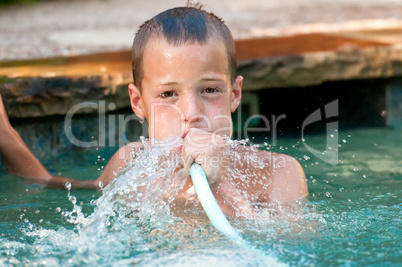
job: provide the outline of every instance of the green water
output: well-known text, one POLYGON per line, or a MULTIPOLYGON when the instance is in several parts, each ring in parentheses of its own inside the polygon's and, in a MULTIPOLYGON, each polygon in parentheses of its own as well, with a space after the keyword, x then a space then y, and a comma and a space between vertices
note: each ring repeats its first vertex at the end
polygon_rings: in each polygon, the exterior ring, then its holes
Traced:
MULTIPOLYGON (((300 208, 285 212, 280 216, 262 209, 255 220, 231 220, 232 225, 241 231, 244 238, 254 245, 257 250, 279 262, 293 266, 400 266, 402 261, 402 207, 401 203, 402 197, 402 131, 380 128, 348 130, 339 133, 339 163, 334 166, 326 163, 312 155, 298 138, 280 136, 276 145, 269 150, 289 154, 296 157, 305 169, 310 195, 300 208)), ((37 185, 31 185, 2 173, 0 177, 0 266, 33 265, 65 266, 88 265, 130 265, 134 264, 154 266, 158 264, 171 266, 217 264, 235 266, 264 266, 262 259, 251 252, 243 250, 219 234, 210 224, 193 221, 181 221, 157 212, 139 218, 135 216, 115 217, 115 221, 105 234, 94 236, 80 234, 76 224, 70 223, 64 214, 74 209, 67 196, 67 190, 53 189, 44 189, 37 185)), ((86 167, 58 166, 47 166, 63 175, 86 179, 97 176, 101 168, 95 159, 86 167)), ((92 214, 95 206, 91 201, 99 198, 102 193, 89 190, 70 191, 87 216, 92 214)), ((313 135, 304 137, 307 144, 317 149, 325 149, 326 135, 313 135)), ((256 138, 256 142, 263 144, 265 138, 256 138)), ((276 211, 290 207, 270 207, 276 211)))

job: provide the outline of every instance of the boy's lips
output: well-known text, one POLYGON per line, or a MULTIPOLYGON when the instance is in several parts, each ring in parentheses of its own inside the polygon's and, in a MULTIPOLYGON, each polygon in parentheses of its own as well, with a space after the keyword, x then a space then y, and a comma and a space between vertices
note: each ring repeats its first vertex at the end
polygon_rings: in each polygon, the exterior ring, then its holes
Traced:
POLYGON ((184 139, 185 139, 190 130, 190 125, 189 123, 185 123, 184 130, 182 134, 181 133, 181 138, 184 139))
POLYGON ((185 131, 181 136, 182 139, 185 139, 187 135, 189 132, 190 131, 185 131))

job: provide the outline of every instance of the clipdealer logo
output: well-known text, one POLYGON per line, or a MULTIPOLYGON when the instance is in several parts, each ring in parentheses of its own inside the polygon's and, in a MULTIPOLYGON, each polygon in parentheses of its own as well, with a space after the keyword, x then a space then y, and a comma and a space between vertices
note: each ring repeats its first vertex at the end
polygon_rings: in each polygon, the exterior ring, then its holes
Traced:
POLYGON ((339 100, 335 100, 325 105, 323 109, 319 108, 313 112, 303 121, 301 134, 303 143, 306 149, 310 152, 315 156, 325 162, 332 165, 338 165, 338 135, 339 125, 338 120, 333 120, 339 116, 339 100), (306 127, 320 121, 324 121, 326 126, 326 147, 324 151, 320 151, 308 145, 304 136, 305 131, 306 127))

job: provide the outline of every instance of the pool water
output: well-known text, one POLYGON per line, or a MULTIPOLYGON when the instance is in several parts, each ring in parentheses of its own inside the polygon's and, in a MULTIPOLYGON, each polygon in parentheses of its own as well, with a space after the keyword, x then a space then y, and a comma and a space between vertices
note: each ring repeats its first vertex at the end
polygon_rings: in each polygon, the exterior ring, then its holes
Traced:
MULTIPOLYGON (((233 226, 241 231, 242 236, 254 246, 254 250, 245 250, 218 233, 203 217, 203 209, 187 210, 188 218, 184 220, 171 214, 168 207, 169 200, 136 206, 136 201, 125 205, 116 195, 89 190, 44 189, 39 185, 32 185, 0 172, 0 266, 30 265, 67 266, 88 265, 193 266, 211 264, 220 264, 226 266, 264 266, 268 264, 298 266, 400 266, 402 261, 402 204, 402 131, 383 128, 366 128, 339 132, 338 165, 330 165, 312 155, 298 137, 279 137, 275 147, 264 146, 265 138, 257 138, 252 141, 261 144, 261 148, 292 155, 297 158, 304 168, 308 182, 310 197, 298 205, 284 205, 272 204, 259 210, 257 218, 253 220, 239 219, 229 219, 233 226)), ((86 167, 79 163, 72 167, 73 159, 63 166, 47 166, 65 176, 87 179, 96 178, 107 160, 95 153, 86 167)), ((312 135, 304 137, 309 146, 319 149, 325 149, 326 135, 312 135)))

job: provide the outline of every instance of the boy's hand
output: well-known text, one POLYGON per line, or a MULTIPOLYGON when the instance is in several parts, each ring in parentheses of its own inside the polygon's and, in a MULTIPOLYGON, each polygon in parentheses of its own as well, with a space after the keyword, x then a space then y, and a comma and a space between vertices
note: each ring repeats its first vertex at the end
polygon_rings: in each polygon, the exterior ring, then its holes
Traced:
POLYGON ((192 163, 195 162, 201 165, 207 176, 209 184, 214 184, 219 181, 221 174, 221 170, 222 166, 220 161, 222 157, 222 151, 224 143, 224 139, 220 136, 200 129, 192 128, 187 134, 184 139, 184 143, 182 149, 182 156, 186 170, 187 168, 188 170, 192 163))

